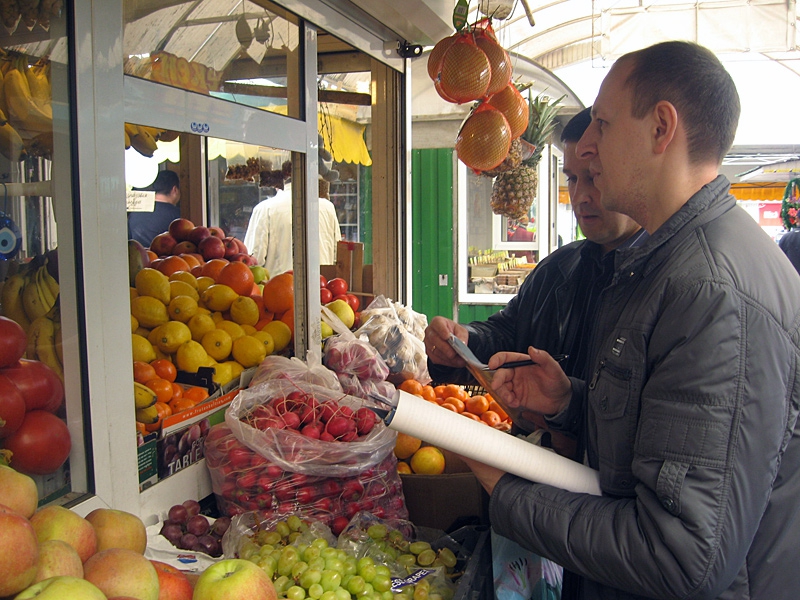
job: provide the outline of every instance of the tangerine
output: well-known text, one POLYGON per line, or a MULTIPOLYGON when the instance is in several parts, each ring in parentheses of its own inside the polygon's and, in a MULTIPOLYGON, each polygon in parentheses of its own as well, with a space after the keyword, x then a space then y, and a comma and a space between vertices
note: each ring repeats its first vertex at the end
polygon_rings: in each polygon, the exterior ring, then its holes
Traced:
POLYGON ((175 400, 182 397, 184 389, 182 385, 173 382, 172 384, 173 394, 171 400, 175 400))
POLYGON ((500 416, 501 420, 504 421, 508 419, 509 417, 507 413, 497 402, 497 400, 490 400, 488 410, 492 411, 496 413, 500 416))
POLYGON ((168 402, 173 414, 176 414, 194 407, 196 404, 193 400, 184 396, 175 400, 168 402))
POLYGON ((479 416, 468 411, 463 411, 465 412, 461 413, 462 415, 478 422, 483 423, 483 422, 479 416))
POLYGON ((168 276, 179 271, 189 271, 191 267, 184 259, 179 256, 173 255, 172 256, 164 257, 157 267, 159 271, 168 276))
POLYGON ((217 278, 222 269, 230 262, 225 259, 213 259, 206 262, 202 267, 201 272, 201 276, 210 277, 216 281, 217 278))
POLYGON ((158 256, 154 251, 147 249, 146 252, 151 264, 154 260, 158 260, 158 256))
POLYGON ((466 402, 466 409, 468 412, 476 415, 480 415, 489 409, 489 400, 485 396, 481 395, 477 395, 469 398, 466 402))
POLYGON ((209 393, 207 389, 201 386, 192 386, 185 389, 183 393, 183 398, 187 398, 191 400, 196 403, 200 403, 209 397, 209 393))
POLYGON ((217 283, 227 285, 235 291, 240 296, 248 296, 251 294, 254 282, 254 277, 252 271, 244 262, 234 261, 228 264, 221 269, 216 279, 217 283))
POLYGON ((443 400, 442 407, 445 404, 451 404, 456 407, 456 412, 461 413, 465 412, 466 405, 464 401, 459 398, 455 397, 448 397, 443 400))
POLYGON ((284 313, 294 306, 294 294, 293 273, 282 273, 268 280, 264 285, 262 292, 263 300, 265 309, 269 312, 276 313, 284 313))
POLYGON ((134 381, 143 384, 150 380, 154 379, 158 376, 156 371, 149 363, 138 360, 133 360, 134 377, 134 381))
POLYGON ((436 402, 436 395, 433 387, 429 385, 423 385, 421 395, 425 400, 432 402, 436 402))
POLYGON ((441 400, 444 399, 446 390, 447 389, 446 385, 438 385, 433 388, 434 390, 435 396, 437 400, 441 400))
POLYGON ((172 398, 173 392, 172 387, 172 383, 163 378, 155 378, 145 383, 144 385, 154 391, 157 397, 157 402, 168 403, 172 398))
POLYGON ((399 389, 411 394, 415 395, 422 396, 423 386, 420 382, 414 379, 405 379, 398 387, 399 389))
POLYGON ((479 416, 482 420, 490 426, 495 427, 503 421, 497 412, 490 410, 488 410, 479 416))
POLYGON ((175 382, 177 375, 177 369, 171 361, 166 359, 156 359, 149 364, 154 369, 156 376, 171 382, 175 382))
POLYGON ((462 386, 455 384, 448 384, 445 391, 444 398, 453 397, 457 398, 465 402, 469 396, 462 386))

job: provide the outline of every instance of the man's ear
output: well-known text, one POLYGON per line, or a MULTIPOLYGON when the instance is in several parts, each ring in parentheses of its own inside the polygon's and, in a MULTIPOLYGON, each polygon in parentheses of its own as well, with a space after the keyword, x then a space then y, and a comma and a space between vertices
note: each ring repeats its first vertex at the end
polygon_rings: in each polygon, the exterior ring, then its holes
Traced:
POLYGON ((659 101, 654 107, 651 114, 653 119, 652 140, 654 152, 658 154, 665 152, 667 148, 675 137, 678 125, 678 114, 673 104, 667 101, 659 101))

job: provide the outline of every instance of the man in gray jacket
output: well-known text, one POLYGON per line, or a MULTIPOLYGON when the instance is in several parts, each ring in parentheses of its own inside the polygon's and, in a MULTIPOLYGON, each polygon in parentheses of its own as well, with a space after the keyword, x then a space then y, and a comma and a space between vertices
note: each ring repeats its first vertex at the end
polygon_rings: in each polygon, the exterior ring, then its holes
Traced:
MULTIPOLYGON (((600 298, 586 382, 568 378, 546 352, 528 349, 537 366, 498 371, 495 389, 506 402, 548 415, 551 425, 582 430, 587 443, 586 462, 599 472, 602 497, 580 494, 526 481, 473 461, 468 461, 491 496, 490 515, 493 527, 501 534, 581 575, 581 599, 686 598, 769 600, 797 597, 798 584, 794 563, 800 546, 800 382, 800 280, 779 248, 736 203, 718 169, 733 140, 740 110, 738 96, 731 78, 713 54, 696 44, 669 41, 621 57, 608 73, 593 107, 593 120, 577 147, 578 155, 589 159, 604 207, 630 215, 651 234, 644 246, 617 252, 615 276, 600 298)), ((502 351, 490 359, 491 368, 526 356, 502 351)))

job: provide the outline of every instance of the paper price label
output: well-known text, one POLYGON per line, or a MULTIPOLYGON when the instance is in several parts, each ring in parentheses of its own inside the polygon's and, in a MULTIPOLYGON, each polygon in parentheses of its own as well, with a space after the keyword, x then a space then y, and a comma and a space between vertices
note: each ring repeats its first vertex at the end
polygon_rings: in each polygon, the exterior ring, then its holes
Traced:
POLYGON ((127 212, 153 212, 155 200, 155 191, 129 190, 126 193, 126 208, 127 212))

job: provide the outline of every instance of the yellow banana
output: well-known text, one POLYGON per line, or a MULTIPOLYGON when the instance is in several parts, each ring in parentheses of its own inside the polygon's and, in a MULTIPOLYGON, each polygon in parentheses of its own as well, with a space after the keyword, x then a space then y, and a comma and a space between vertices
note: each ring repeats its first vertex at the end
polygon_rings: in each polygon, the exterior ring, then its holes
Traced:
MULTIPOLYGON (((47 280, 47 278, 52 279, 47 271, 46 266, 42 265, 36 272, 37 285, 41 288, 41 293, 46 305, 52 309, 56 304, 58 291, 54 294, 53 291, 53 287, 47 280)), ((56 288, 58 287, 56 283, 56 288)))
POLYGON ((140 127, 139 127, 136 135, 131 136, 131 146, 141 154, 147 157, 152 157, 154 152, 158 147, 155 139, 150 132, 140 127))
POLYGON ((48 76, 49 64, 43 65, 37 64, 31 67, 25 68, 25 72, 32 98, 43 109, 51 105, 51 88, 48 76))
POLYGON ((22 295, 25 284, 25 275, 22 273, 16 273, 8 278, 5 282, 2 291, 2 314, 7 317, 13 319, 27 331, 31 325, 30 320, 24 310, 22 300, 22 295))
POLYGON ((13 162, 19 161, 26 153, 23 140, 17 131, 8 121, 6 115, 0 106, 0 153, 13 162))
POLYGON ((28 318, 32 321, 46 314, 52 307, 52 305, 48 305, 42 295, 41 290, 36 279, 35 273, 30 273, 26 275, 26 280, 22 294, 22 299, 23 307, 28 318))
POLYGON ((49 288, 53 296, 57 299, 60 293, 60 287, 58 281, 51 275, 45 264, 42 268, 43 270, 43 274, 42 276, 44 281, 49 288))
POLYGON ((157 400, 157 396, 155 392, 146 386, 138 382, 134 382, 134 389, 135 407, 138 409, 143 409, 152 406, 157 400))
POLYGON ((137 408, 135 412, 136 416, 136 420, 142 423, 147 424, 153 424, 157 422, 159 418, 157 406, 153 405, 146 408, 138 409, 137 408))
MULTIPOLYGON (((4 89, 6 102, 9 110, 9 117, 15 128, 36 132, 43 132, 52 130, 52 109, 50 105, 40 107, 33 97, 25 74, 21 71, 19 66, 15 65, 6 74, 4 78, 4 89)), ((20 63, 26 59, 22 56, 20 63)))
POLYGON ((42 362, 49 367, 63 380, 63 368, 55 350, 55 324, 49 316, 43 316, 33 321, 30 329, 28 333, 28 358, 42 362))

